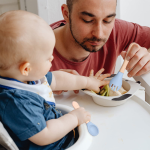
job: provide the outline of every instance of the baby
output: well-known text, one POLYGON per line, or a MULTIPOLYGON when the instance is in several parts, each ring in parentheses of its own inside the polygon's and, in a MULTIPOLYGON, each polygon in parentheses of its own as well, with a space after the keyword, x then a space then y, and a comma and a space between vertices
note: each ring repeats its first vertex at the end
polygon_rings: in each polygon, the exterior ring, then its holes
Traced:
POLYGON ((53 50, 55 43, 54 33, 47 23, 38 16, 29 12, 21 11, 13 11, 2 14, 0 17, 0 120, 3 124, 8 132, 15 142, 20 150, 62 150, 67 148, 76 142, 76 133, 74 139, 74 128, 90 120, 90 114, 83 108, 79 108, 68 113, 69 114, 62 115, 55 107, 55 102, 52 91, 63 90, 77 90, 85 88, 99 93, 99 87, 103 85, 109 84, 109 81, 102 81, 107 77, 111 75, 109 74, 100 75, 105 69, 101 69, 95 76, 86 77, 78 75, 73 75, 67 72, 59 71, 49 72, 53 58, 53 50))

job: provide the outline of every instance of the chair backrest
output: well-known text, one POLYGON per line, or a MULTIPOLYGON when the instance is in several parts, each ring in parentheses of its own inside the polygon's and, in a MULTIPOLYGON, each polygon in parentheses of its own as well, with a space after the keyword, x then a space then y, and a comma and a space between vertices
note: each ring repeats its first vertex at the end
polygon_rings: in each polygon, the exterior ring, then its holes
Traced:
POLYGON ((20 150, 18 148, 8 133, 1 122, 0 123, 0 150, 20 150))

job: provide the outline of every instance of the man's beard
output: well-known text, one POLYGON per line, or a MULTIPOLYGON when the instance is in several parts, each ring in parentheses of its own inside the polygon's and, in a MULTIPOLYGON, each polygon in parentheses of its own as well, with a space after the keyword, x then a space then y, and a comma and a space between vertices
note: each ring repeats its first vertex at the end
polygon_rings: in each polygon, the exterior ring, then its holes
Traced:
POLYGON ((96 52, 100 50, 106 42, 108 40, 104 39, 100 39, 102 38, 98 39, 96 37, 88 38, 84 38, 82 42, 80 43, 75 37, 73 33, 72 26, 71 18, 69 16, 70 25, 70 29, 72 36, 77 44, 78 44, 84 49, 89 52, 96 52), (101 40, 104 44, 98 49, 95 48, 97 47, 93 45, 92 48, 92 49, 87 47, 85 44, 85 42, 100 42, 101 40))

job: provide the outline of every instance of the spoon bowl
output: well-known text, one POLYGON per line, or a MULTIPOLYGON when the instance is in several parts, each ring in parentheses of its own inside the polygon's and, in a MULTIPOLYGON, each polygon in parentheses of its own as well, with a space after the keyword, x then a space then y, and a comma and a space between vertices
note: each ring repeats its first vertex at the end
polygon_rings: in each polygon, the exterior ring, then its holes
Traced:
MULTIPOLYGON (((86 122, 86 123, 88 131, 92 136, 97 136, 99 134, 99 130, 97 126, 91 122, 89 121, 86 122)), ((74 102, 73 100, 72 105, 74 108, 75 109, 79 108, 80 107, 78 103, 75 101, 74 102)))

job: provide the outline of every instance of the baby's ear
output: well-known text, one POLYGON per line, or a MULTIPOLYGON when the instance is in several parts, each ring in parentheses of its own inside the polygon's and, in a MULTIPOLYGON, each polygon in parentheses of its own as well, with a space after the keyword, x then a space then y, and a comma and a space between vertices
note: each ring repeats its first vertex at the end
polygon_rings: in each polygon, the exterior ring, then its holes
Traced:
POLYGON ((30 63, 26 62, 24 63, 22 63, 19 68, 22 75, 27 76, 28 76, 30 71, 31 71, 31 68, 30 63))

